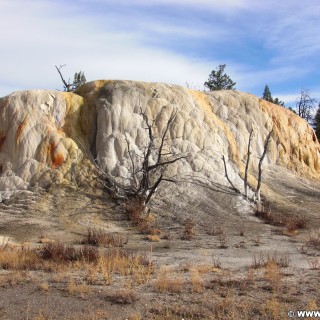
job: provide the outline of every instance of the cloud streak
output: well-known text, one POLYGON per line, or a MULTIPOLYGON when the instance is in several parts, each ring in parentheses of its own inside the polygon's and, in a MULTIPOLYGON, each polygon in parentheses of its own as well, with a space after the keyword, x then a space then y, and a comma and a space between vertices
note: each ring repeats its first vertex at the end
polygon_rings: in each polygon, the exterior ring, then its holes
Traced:
POLYGON ((297 0, 292 0, 290 4, 273 0, 264 1, 238 0, 219 1, 215 0, 148 0, 138 0, 133 2, 128 0, 78 0, 68 3, 62 1, 30 0, 26 2, 21 0, 0 1, 1 6, 0 17, 1 64, 0 73, 0 96, 18 89, 43 88, 61 88, 60 80, 54 68, 54 64, 66 64, 65 73, 71 77, 75 71, 84 70, 88 80, 108 78, 169 82, 183 85, 187 82, 201 85, 207 80, 209 73, 221 63, 227 63, 226 70, 237 83, 237 89, 261 95, 265 84, 269 84, 277 92, 282 92, 283 97, 299 90, 304 83, 312 89, 316 86, 316 79, 319 75, 320 36, 314 31, 320 28, 319 16, 320 2, 311 0, 306 5, 297 0))

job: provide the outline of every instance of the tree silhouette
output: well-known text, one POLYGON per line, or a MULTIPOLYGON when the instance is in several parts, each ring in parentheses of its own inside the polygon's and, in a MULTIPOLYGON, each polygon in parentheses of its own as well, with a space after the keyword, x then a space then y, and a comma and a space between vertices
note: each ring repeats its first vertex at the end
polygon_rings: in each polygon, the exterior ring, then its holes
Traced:
POLYGON ((66 92, 74 92, 78 88, 85 83, 86 83, 86 78, 83 71, 77 72, 74 75, 74 80, 71 84, 70 82, 70 78, 68 82, 65 80, 61 72, 61 70, 65 65, 60 65, 60 67, 55 66, 55 67, 58 72, 63 83, 65 93, 66 92))
POLYGON ((224 64, 218 66, 217 70, 214 70, 210 73, 209 78, 204 84, 210 91, 219 90, 235 90, 236 81, 234 83, 231 79, 224 71, 226 64, 224 64))

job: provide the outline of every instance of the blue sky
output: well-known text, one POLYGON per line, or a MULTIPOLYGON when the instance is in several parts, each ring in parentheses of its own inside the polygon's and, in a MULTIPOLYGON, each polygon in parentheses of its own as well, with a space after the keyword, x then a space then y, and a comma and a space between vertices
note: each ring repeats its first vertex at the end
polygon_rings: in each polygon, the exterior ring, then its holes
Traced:
POLYGON ((87 80, 106 79, 126 79, 172 83, 201 89, 210 72, 220 64, 227 64, 226 71, 237 84, 236 89, 261 96, 265 85, 268 84, 274 97, 278 97, 292 107, 302 88, 308 88, 313 97, 320 99, 320 0, 292 0, 288 1, 272 0, 126 0, 75 0, 71 1, 53 0, 0 0, 0 97, 17 90, 32 89, 62 89, 62 84, 54 66, 67 64, 62 70, 66 78, 73 77, 74 72, 84 70, 87 80))

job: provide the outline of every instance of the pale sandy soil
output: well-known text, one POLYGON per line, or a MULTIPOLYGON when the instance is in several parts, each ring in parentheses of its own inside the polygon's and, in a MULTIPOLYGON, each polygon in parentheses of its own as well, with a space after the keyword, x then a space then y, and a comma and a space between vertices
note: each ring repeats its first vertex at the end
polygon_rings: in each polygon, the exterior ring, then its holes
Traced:
POLYGON ((9 270, 0 270, 0 319, 221 319, 286 319, 287 310, 318 308, 320 301, 318 281, 320 273, 320 245, 312 245, 309 240, 320 232, 319 183, 313 183, 288 175, 282 180, 283 174, 275 169, 269 172, 270 176, 268 194, 282 194, 282 198, 269 199, 271 211, 305 216, 307 223, 307 228, 288 235, 285 228, 268 225, 254 216, 253 206, 225 187, 217 185, 206 188, 196 184, 183 185, 176 189, 161 189, 153 203, 152 212, 156 217, 157 226, 161 231, 159 242, 150 242, 127 220, 122 208, 116 205, 100 191, 67 187, 53 188, 47 191, 22 192, 4 203, 0 204, 0 241, 5 244, 9 237, 11 246, 30 248, 41 246, 40 241, 60 240, 72 244, 79 245, 90 226, 128 236, 128 242, 121 250, 137 252, 153 263, 154 269, 148 279, 137 279, 130 275, 113 274, 110 285, 98 279, 91 283, 87 281, 81 270, 64 269, 60 271, 32 270, 19 271, 9 270), (182 240, 185 220, 191 216, 195 222, 195 236, 190 240, 182 240), (279 265, 257 266, 257 262, 272 260, 285 262, 279 265), (168 289, 159 289, 159 281, 168 279, 168 289), (70 288, 71 280, 79 286, 74 289, 70 288))

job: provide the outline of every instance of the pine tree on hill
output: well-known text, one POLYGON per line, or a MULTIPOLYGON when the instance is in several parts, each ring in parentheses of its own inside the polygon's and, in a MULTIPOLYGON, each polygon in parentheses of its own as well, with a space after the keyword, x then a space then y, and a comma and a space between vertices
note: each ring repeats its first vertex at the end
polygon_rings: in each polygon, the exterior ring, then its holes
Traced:
POLYGON ((273 99, 273 103, 281 106, 284 106, 284 102, 280 100, 276 97, 277 98, 273 99))
POLYGON ((280 100, 276 97, 277 98, 273 98, 270 90, 268 85, 266 85, 264 89, 263 95, 262 98, 263 99, 267 101, 284 107, 284 102, 280 100))
POLYGON ((226 64, 224 64, 218 66, 217 70, 214 70, 210 73, 208 81, 207 80, 204 84, 210 91, 219 90, 235 90, 236 81, 234 83, 231 79, 224 71, 226 64))
POLYGON ((273 98, 272 97, 271 92, 268 85, 266 85, 264 89, 263 95, 262 98, 263 99, 270 102, 273 102, 273 98))
POLYGON ((79 71, 81 72, 76 72, 74 75, 74 80, 72 86, 72 91, 74 91, 80 87, 82 85, 86 83, 86 78, 83 71, 79 71))

